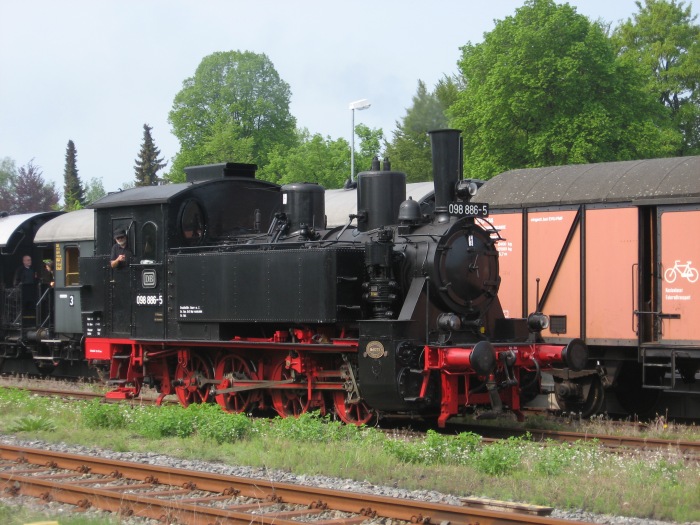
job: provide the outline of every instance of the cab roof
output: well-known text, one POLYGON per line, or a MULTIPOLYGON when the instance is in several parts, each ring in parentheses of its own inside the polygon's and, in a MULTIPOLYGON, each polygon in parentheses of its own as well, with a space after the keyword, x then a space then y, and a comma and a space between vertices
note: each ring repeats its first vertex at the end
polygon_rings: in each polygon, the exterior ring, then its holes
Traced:
POLYGON ((89 208, 97 209, 127 206, 139 206, 153 204, 162 204, 167 203, 177 196, 198 187, 209 185, 235 183, 280 189, 278 185, 266 181, 245 177, 229 177, 227 178, 213 179, 184 183, 167 184, 155 186, 141 186, 113 192, 91 204, 89 208))

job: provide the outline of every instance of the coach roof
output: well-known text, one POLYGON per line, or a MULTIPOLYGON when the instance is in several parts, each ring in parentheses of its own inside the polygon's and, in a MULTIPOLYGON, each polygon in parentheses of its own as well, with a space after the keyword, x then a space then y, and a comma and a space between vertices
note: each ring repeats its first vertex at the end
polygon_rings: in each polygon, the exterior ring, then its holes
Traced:
POLYGON ((35 244, 75 241, 88 241, 94 239, 94 211, 91 209, 83 209, 63 214, 51 220, 40 227, 35 236, 35 244))
POLYGON ((64 212, 43 212, 0 216, 0 248, 7 247, 13 234, 17 233, 21 237, 27 236, 35 226, 37 222, 42 223, 64 212))
POLYGON ((635 202, 648 201, 700 200, 700 156, 691 156, 629 161, 574 165, 512 170, 498 175, 484 184, 474 198, 474 202, 488 202, 493 208, 511 208, 589 203, 635 202))

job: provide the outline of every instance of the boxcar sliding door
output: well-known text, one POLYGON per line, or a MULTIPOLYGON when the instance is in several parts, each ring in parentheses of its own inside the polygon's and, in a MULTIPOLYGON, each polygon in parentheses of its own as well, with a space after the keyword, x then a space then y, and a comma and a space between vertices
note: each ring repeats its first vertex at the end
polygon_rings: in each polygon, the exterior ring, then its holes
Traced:
POLYGON ((700 244, 696 238, 700 229, 700 207, 666 207, 658 206, 658 229, 660 252, 660 288, 659 293, 662 316, 659 324, 660 330, 658 336, 660 342, 671 345, 700 345, 700 244))

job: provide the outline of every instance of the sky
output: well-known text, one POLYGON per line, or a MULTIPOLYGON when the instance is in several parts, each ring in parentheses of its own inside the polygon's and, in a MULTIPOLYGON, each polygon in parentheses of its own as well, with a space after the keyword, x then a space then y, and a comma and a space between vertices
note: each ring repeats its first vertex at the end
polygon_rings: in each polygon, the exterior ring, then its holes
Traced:
MULTIPOLYGON (((420 79, 430 91, 443 76, 456 74, 461 45, 483 42, 483 35, 493 30, 496 21, 513 15, 525 0, 352 0, 64 0, 0 0, 0 159, 10 157, 19 167, 33 161, 62 194, 67 141, 72 140, 76 145, 78 174, 84 184, 97 177, 109 193, 134 180, 134 164, 143 140, 143 123, 152 127, 153 140, 167 161, 179 151, 179 143, 172 134, 167 116, 184 80, 192 76, 203 58, 215 52, 236 50, 265 53, 292 91, 290 109, 299 127, 335 139, 342 137, 350 142, 352 127, 351 102, 367 98, 372 107, 355 113, 355 123, 382 129, 388 140, 412 103, 420 79)), ((570 0, 570 4, 587 17, 616 24, 638 12, 634 0, 570 0)))

